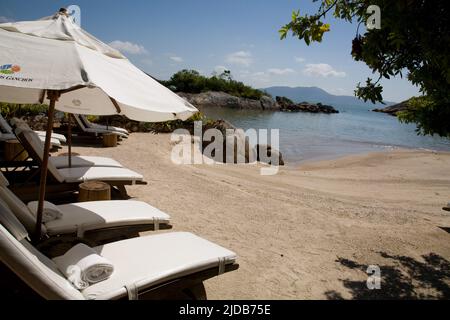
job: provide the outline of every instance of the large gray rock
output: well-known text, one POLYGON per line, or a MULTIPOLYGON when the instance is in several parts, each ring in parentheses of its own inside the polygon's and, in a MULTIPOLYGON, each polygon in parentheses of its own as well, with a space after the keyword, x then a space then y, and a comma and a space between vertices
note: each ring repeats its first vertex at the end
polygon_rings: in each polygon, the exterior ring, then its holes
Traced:
POLYGON ((280 108, 277 102, 272 98, 267 96, 263 96, 260 100, 262 109, 267 110, 269 110, 278 111, 280 108))
POLYGON ((334 113, 338 113, 340 112, 331 106, 325 105, 319 103, 315 104, 304 102, 297 104, 285 97, 281 97, 277 96, 276 99, 277 104, 279 105, 280 111, 291 112, 297 112, 320 113, 330 114, 334 113))
POLYGON ((408 101, 410 100, 407 100, 400 103, 386 107, 387 108, 378 109, 374 109, 371 111, 377 112, 386 113, 393 116, 396 116, 398 112, 406 110, 408 107, 408 101))
POLYGON ((207 156, 219 162, 228 163, 252 163, 256 161, 257 157, 256 149, 250 145, 250 142, 243 129, 236 129, 230 124, 219 119, 216 123, 216 127, 212 126, 207 130, 212 128, 217 129, 222 133, 223 140, 222 147, 222 155, 216 154, 214 151, 211 155, 205 153, 205 149, 213 142, 204 140, 202 144, 202 151, 206 157, 207 156))
POLYGON ((273 149, 271 145, 263 144, 257 144, 255 148, 255 150, 257 154, 257 161, 267 163, 267 164, 278 165, 283 166, 285 163, 281 152, 275 149, 273 149), (272 164, 272 159, 278 159, 278 163, 276 164, 277 163, 272 164))
POLYGON ((205 107, 218 107, 240 109, 269 110, 278 110, 278 105, 272 98, 265 96, 258 100, 252 99, 243 98, 234 96, 227 93, 221 92, 207 91, 209 92, 205 92, 197 94, 183 93, 181 92, 176 94, 182 97, 189 101, 193 105, 200 108, 205 107))

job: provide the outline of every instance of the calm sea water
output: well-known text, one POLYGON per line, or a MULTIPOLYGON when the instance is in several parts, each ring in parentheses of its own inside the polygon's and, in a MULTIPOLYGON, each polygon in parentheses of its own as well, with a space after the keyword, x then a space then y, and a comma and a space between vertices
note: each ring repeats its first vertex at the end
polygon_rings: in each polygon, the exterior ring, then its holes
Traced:
POLYGON ((405 148, 450 151, 450 140, 434 136, 418 136, 415 131, 415 125, 400 123, 397 118, 386 114, 373 112, 366 107, 344 106, 335 106, 341 113, 328 115, 324 114, 295 113, 229 109, 225 108, 206 108, 202 110, 208 117, 227 120, 237 127, 245 129, 280 129, 280 149, 286 161, 292 164, 315 160, 332 159, 351 154, 365 153, 396 148, 405 148))

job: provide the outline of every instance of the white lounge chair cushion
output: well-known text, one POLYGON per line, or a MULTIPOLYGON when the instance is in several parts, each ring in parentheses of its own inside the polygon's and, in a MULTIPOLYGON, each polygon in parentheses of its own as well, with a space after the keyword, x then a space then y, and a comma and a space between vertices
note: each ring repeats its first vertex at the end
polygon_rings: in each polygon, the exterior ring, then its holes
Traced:
POLYGON ((11 127, 4 117, 0 114, 0 125, 2 128, 4 130, 9 133, 12 133, 12 129, 11 127))
POLYGON ((77 232, 81 227, 83 231, 94 230, 104 228, 128 225, 133 225, 152 224, 156 222, 167 225, 170 221, 170 216, 156 208, 144 202, 139 201, 115 200, 110 201, 99 201, 85 202, 61 205, 57 206, 60 211, 63 212, 63 216, 59 219, 45 223, 47 234, 52 235, 63 234, 77 232))
MULTIPOLYGON (((0 197, 8 206, 18 219, 25 227, 28 231, 30 233, 34 231, 36 226, 36 220, 28 208, 10 189, 6 187, 0 186, 0 197)), ((45 226, 42 226, 42 234, 45 234, 47 232, 45 226)))
MULTIPOLYGON (((75 167, 123 167, 119 162, 113 159, 104 157, 88 156, 72 156, 71 162, 72 168, 75 167)), ((68 156, 57 156, 55 157, 50 157, 49 160, 57 169, 63 168, 69 168, 68 161, 68 156)))
POLYGON ((107 259, 114 265, 115 271, 109 279, 92 285, 80 292, 88 299, 112 299, 127 296, 125 286, 134 285, 141 290, 147 287, 214 267, 219 268, 219 261, 223 260, 227 263, 233 263, 237 257, 235 253, 218 245, 201 238, 190 233, 180 232, 174 232, 129 239, 103 245, 94 248, 98 253, 107 259))
MULTIPOLYGON (((143 176, 129 169, 116 167, 88 167, 66 168, 57 169, 50 160, 48 164, 48 169, 51 173, 60 183, 64 182, 68 183, 81 182, 93 180, 112 181, 143 181, 143 176)), ((23 136, 33 148, 38 156, 39 156, 41 161, 43 160, 43 145, 39 141, 38 136, 35 132, 27 130, 22 130, 23 136)))
MULTIPOLYGON (((33 131, 17 127, 15 131, 18 136, 21 133, 30 146, 34 151, 39 158, 41 162, 43 161, 44 149, 44 145, 37 134, 33 131)), ((48 165, 48 169, 54 177, 57 180, 61 183, 64 182, 64 178, 59 172, 57 168, 49 160, 48 165)))
POLYGON ((0 186, 5 186, 3 187, 9 186, 9 182, 0 170, 0 186))
POLYGON ((85 300, 84 296, 76 289, 69 282, 59 271, 53 261, 44 256, 25 240, 20 242, 16 239, 0 224, 0 260, 20 277, 28 285, 46 299, 60 299, 85 300))
POLYGON ((110 131, 116 131, 125 134, 129 134, 128 130, 127 130, 123 128, 113 126, 109 126, 101 125, 94 123, 90 123, 90 127, 96 129, 94 128, 102 129, 110 131))
MULTIPOLYGON (((22 130, 32 130, 26 121, 22 119, 15 117, 11 119, 11 123, 22 130)), ((55 133, 51 133, 52 143, 54 142, 59 144, 60 146, 60 142, 66 142, 66 137, 63 135, 55 133)), ((39 135, 43 141, 45 141, 46 131, 34 131, 35 133, 39 135), (42 139, 43 136, 44 139, 42 139)), ((8 128, 6 131, 9 133, 13 133, 12 129, 8 124, 8 128)), ((7 124, 6 120, 2 119, 6 122, 7 124)), ((1 118, 0 121, 1 123, 1 118)))
POLYGON ((17 139, 15 135, 14 134, 6 133, 0 133, 0 141, 4 141, 15 140, 17 139))
POLYGON ((28 237, 28 233, 27 231, 14 214, 6 203, 0 198, 0 223, 19 241, 20 241, 28 237))
POLYGON ((69 168, 57 169, 60 176, 63 177, 64 182, 70 183, 88 181, 94 180, 107 181, 143 181, 143 176, 129 169, 124 168, 110 167, 79 167, 77 168, 69 168))
POLYGON ((107 130, 99 128, 87 127, 84 123, 80 116, 75 114, 74 117, 80 128, 85 132, 93 133, 97 134, 108 133, 112 133, 125 138, 128 137, 128 134, 123 133, 123 132, 107 130))
MULTIPOLYGON (((65 136, 61 134, 53 133, 51 135, 52 139, 56 139, 60 141, 65 143, 67 140, 65 136)), ((46 132, 44 131, 34 131, 40 136, 46 137, 46 132)))
POLYGON ((85 115, 74 115, 80 117, 83 122, 89 127, 91 128, 95 128, 113 131, 116 131, 121 132, 125 134, 129 134, 128 130, 127 130, 123 128, 112 126, 108 126, 95 123, 89 121, 85 115))
MULTIPOLYGON (((51 141, 51 145, 56 146, 61 146, 61 144, 60 140, 56 139, 52 137, 50 141, 51 141)), ((38 135, 39 139, 44 143, 45 143, 45 136, 42 136, 38 135)))
POLYGON ((103 129, 97 128, 84 128, 83 130, 86 132, 95 133, 99 134, 110 133, 114 134, 123 138, 127 138, 128 136, 129 135, 122 132, 110 130, 103 129))
MULTIPOLYGON (((36 131, 31 130, 30 126, 24 121, 20 119, 14 118, 15 119, 11 120, 12 122, 16 123, 16 128, 15 132, 18 136, 19 133, 28 131, 33 132, 36 136, 36 137, 42 146, 41 148, 44 148, 45 136, 45 134, 43 135, 38 134, 36 131)), ((61 145, 61 141, 51 136, 50 142, 52 146, 60 147, 61 145)))

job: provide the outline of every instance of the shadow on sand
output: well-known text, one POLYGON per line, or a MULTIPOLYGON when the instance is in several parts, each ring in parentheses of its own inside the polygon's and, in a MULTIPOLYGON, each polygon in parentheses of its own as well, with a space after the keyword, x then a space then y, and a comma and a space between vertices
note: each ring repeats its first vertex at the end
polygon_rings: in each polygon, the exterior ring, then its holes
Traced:
MULTIPOLYGON (((397 255, 390 255, 384 252, 380 252, 380 256, 391 261, 391 265, 380 266, 381 272, 381 289, 377 290, 368 290, 366 280, 362 281, 356 281, 348 279, 341 280, 345 288, 349 290, 353 299, 371 300, 376 299, 450 299, 450 262, 441 256, 434 253, 422 256, 423 261, 419 261, 409 257, 397 255)), ((339 258, 335 261, 348 268, 362 271, 365 274, 369 265, 364 265, 348 259, 343 258, 339 258)), ((343 299, 342 295, 338 292, 333 290, 325 292, 327 299, 343 299)))

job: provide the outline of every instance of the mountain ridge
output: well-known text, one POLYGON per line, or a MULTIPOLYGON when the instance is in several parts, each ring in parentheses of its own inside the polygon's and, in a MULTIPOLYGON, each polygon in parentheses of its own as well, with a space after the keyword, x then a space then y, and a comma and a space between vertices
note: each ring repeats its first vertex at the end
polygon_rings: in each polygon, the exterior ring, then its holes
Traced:
POLYGON ((277 86, 273 86, 271 87, 259 89, 270 94, 274 97, 279 96, 287 97, 297 103, 304 102, 315 103, 332 104, 358 106, 371 108, 380 107, 384 107, 395 104, 397 102, 384 101, 385 105, 379 103, 373 104, 369 102, 365 102, 353 96, 339 95, 334 95, 318 87, 299 87, 277 86))

